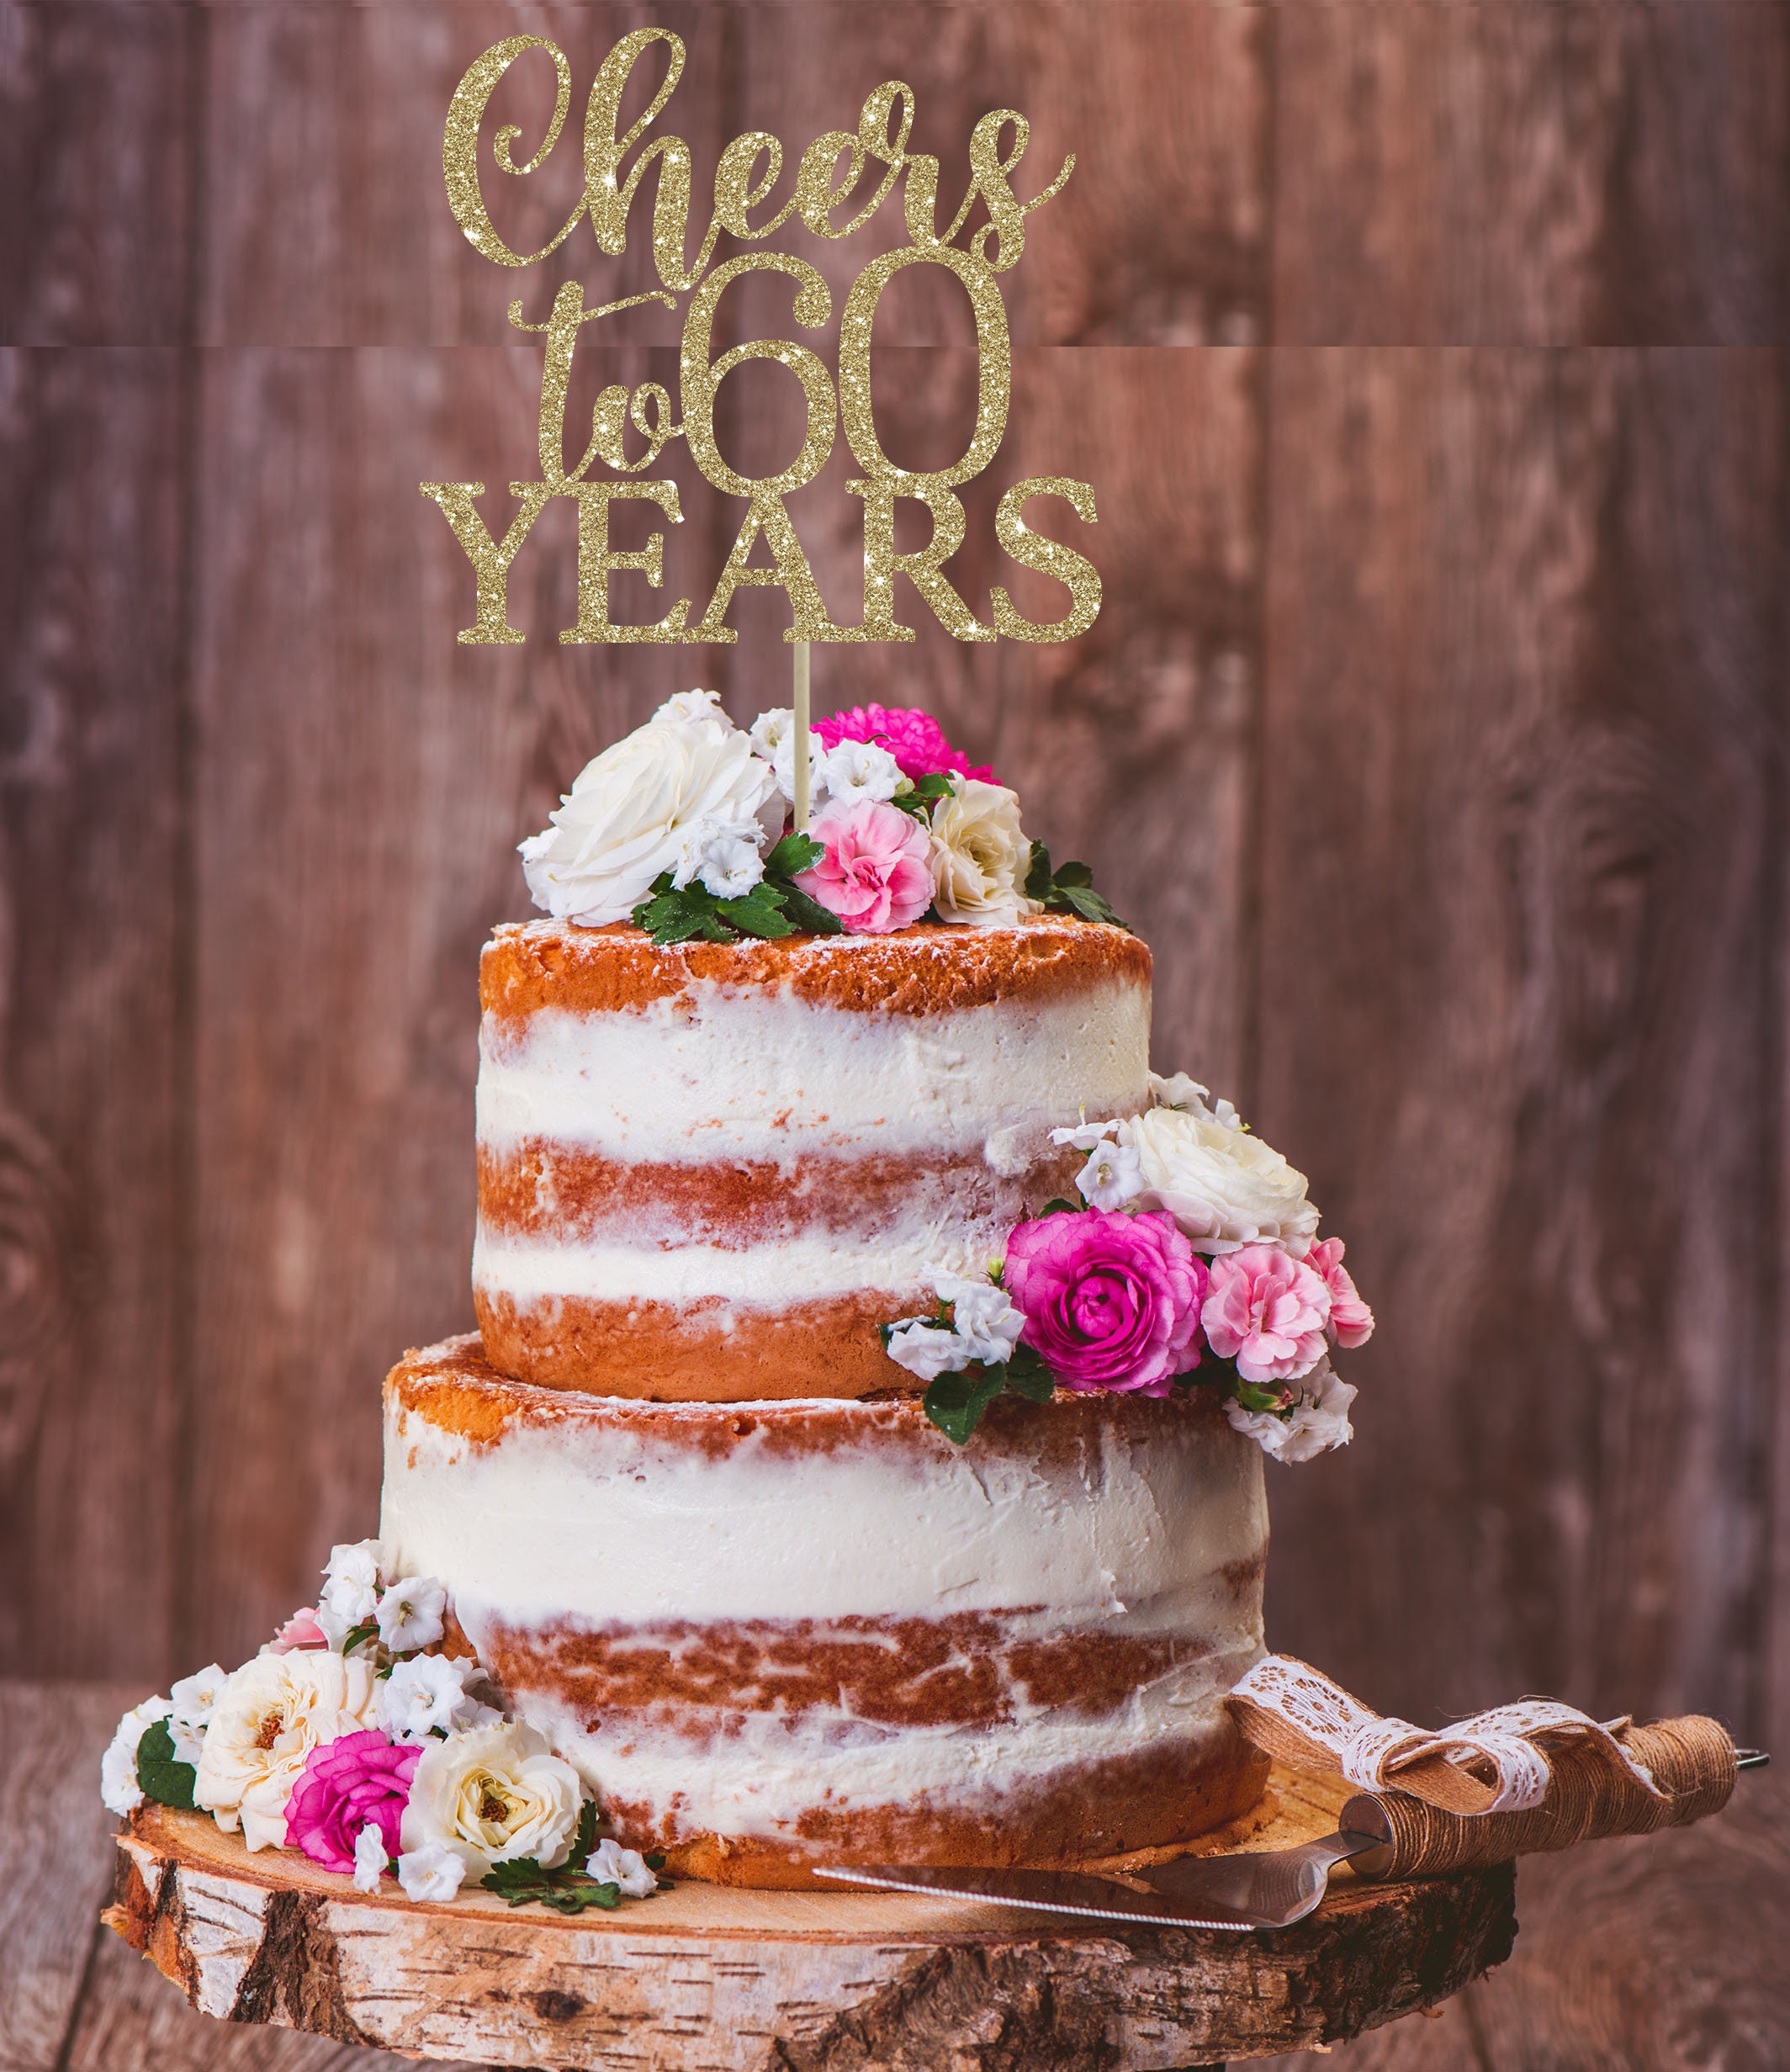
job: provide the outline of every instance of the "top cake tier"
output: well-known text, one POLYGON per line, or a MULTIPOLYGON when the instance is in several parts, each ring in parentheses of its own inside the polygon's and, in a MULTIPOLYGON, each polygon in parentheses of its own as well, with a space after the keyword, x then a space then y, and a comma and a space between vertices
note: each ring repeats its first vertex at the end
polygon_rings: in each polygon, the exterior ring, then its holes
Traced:
POLYGON ((1115 929, 1052 917, 992 930, 919 925, 893 934, 655 947, 638 929, 548 921, 500 927, 482 955, 474 1299, 488 1361, 517 1380, 611 1395, 685 1401, 861 1396, 913 1386, 883 1350, 877 1325, 931 1309, 935 1272, 984 1274, 1014 1222, 1065 1191, 1085 1154, 1051 1145, 1051 1128, 1140 1108, 1147 1102, 1151 957, 1140 941, 1115 929))

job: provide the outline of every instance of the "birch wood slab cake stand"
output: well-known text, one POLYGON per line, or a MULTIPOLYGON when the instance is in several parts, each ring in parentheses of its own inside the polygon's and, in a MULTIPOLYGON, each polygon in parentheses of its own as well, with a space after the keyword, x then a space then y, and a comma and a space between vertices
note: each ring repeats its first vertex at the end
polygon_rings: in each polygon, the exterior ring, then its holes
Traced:
MULTIPOLYGON (((119 1836, 118 1897, 105 1920, 210 2016, 283 2025, 416 2056, 542 2069, 624 2067, 637 2072, 929 2072, 998 2065, 1004 2072, 1164 2072, 1336 2042, 1443 2000, 1509 1955, 1515 1932, 1512 1867, 1395 1884, 1367 1884, 1339 1870, 1320 1911, 1289 1931, 1243 1934, 1065 1921, 990 1906, 886 1894, 748 1892, 690 1882, 616 1912, 566 1918, 476 1892, 445 1908, 409 1903, 392 1882, 375 1897, 286 1852, 252 1854, 204 1815, 145 1806, 119 1836)), ((1346 1792, 1277 1767, 1261 1807, 1201 1847, 1279 1847, 1333 1831, 1346 1792)))

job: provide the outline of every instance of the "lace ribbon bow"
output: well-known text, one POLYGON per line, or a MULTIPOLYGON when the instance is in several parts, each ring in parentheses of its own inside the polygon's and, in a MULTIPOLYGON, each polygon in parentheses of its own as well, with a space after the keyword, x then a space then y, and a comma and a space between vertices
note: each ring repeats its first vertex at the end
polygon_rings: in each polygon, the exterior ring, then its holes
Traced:
POLYGON ((1269 1656, 1257 1664, 1234 1688, 1226 1703, 1247 1739, 1266 1753, 1295 1767, 1337 1773, 1361 1790, 1401 1790, 1451 1812, 1470 1815, 1532 1810, 1546 1799, 1551 1775, 1549 1751, 1577 1743, 1591 1743, 1602 1761, 1618 1765, 1654 1799, 1665 1798, 1650 1773, 1622 1742, 1631 1720, 1627 1717, 1601 1723, 1564 1703, 1533 1698, 1492 1709, 1436 1733, 1374 1713, 1316 1670, 1292 1656, 1269 1656))

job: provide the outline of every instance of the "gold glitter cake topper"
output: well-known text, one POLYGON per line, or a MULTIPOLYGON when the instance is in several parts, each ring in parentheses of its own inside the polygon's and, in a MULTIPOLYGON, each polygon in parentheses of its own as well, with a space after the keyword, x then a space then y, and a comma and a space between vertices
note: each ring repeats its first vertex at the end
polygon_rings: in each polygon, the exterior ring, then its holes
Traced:
POLYGON ((1009 331, 998 278, 1024 254, 1026 217, 1061 191, 1075 164, 1072 156, 1043 191, 1022 202, 1011 183, 1030 140, 1030 124, 1015 109, 991 110, 975 124, 968 144, 970 183, 947 229, 936 228, 939 160, 907 149, 916 106, 912 87, 891 79, 866 98, 855 131, 826 131, 802 151, 789 198, 764 222, 750 217, 770 204, 784 164, 782 144, 767 131, 748 131, 725 146, 716 168, 712 219, 691 259, 691 153, 679 135, 644 136, 665 109, 685 69, 686 45, 672 31, 647 27, 622 38, 601 66, 586 107, 582 197, 557 233, 538 251, 517 253, 505 242, 486 211, 477 160, 479 135, 492 95, 513 62, 543 52, 557 78, 553 116, 532 156, 516 162, 516 125, 497 127, 490 150, 500 172, 525 178, 541 168, 559 143, 571 101, 571 68, 564 51, 547 38, 525 34, 499 40, 471 65, 453 94, 442 139, 445 185, 454 217, 473 246, 497 266, 523 269, 548 258, 585 220, 605 256, 625 252, 629 215, 649 167, 657 166, 650 241, 660 289, 586 309, 580 284, 561 285, 545 322, 526 321, 522 299, 508 306, 513 326, 545 337, 539 426, 540 479, 509 485, 516 508, 498 533, 479 511, 483 482, 423 482, 420 490, 442 508, 476 576, 474 623, 457 635, 462 644, 520 644, 526 635, 508 623, 507 572, 549 499, 577 499, 579 614, 566 644, 734 644, 726 614, 742 585, 781 587, 792 607, 786 641, 845 644, 914 641, 916 631, 895 617, 895 576, 904 575, 947 631, 962 641, 1062 642, 1086 631, 1100 608, 1101 579, 1084 555, 1032 528, 1025 508, 1033 498, 1061 498, 1083 524, 1096 520, 1092 486, 1063 476, 1018 481, 998 501, 997 543, 1014 563, 1051 577, 1068 592, 1068 611, 1053 623, 1027 620, 999 585, 991 590, 992 624, 978 621, 942 568, 966 536, 960 487, 992 461, 1005 429, 1012 386, 1009 331), (945 268, 962 283, 974 316, 979 362, 976 419, 969 445, 955 464, 922 472, 899 468, 881 448, 871 411, 871 341, 880 294, 896 274, 917 264, 945 268), (652 624, 619 623, 610 617, 610 577, 626 570, 662 586, 665 534, 652 533, 645 549, 620 553, 610 545, 609 508, 615 499, 650 501, 672 524, 684 517, 673 480, 643 478, 671 439, 682 438, 705 480, 747 505, 735 541, 701 617, 682 597, 652 624), (788 276, 796 326, 817 331, 832 321, 833 292, 811 262, 778 251, 743 254, 712 265, 719 235, 756 243, 796 220, 818 238, 843 240, 863 227, 898 187, 909 243, 869 260, 840 309, 836 379, 813 349, 789 339, 755 340, 713 354, 717 306, 731 282, 755 271, 788 276), (649 301, 675 310, 686 295, 677 405, 659 383, 602 389, 582 458, 569 469, 563 434, 572 363, 582 326, 649 301), (863 605, 856 626, 831 621, 784 501, 820 472, 841 429, 860 473, 844 486, 864 504, 863 605), (782 365, 801 383, 808 416, 801 451, 779 474, 753 479, 727 466, 715 442, 716 392, 729 371, 753 358, 782 365), (666 46, 665 74, 643 114, 623 131, 620 103, 633 67, 655 44, 666 46), (895 506, 903 498, 927 506, 932 538, 913 554, 895 551, 895 506), (849 219, 836 220, 875 166, 882 177, 849 219), (648 442, 645 454, 630 463, 622 443, 628 425, 648 442), (957 245, 978 199, 988 218, 957 245), (772 565, 748 565, 761 537, 772 565))

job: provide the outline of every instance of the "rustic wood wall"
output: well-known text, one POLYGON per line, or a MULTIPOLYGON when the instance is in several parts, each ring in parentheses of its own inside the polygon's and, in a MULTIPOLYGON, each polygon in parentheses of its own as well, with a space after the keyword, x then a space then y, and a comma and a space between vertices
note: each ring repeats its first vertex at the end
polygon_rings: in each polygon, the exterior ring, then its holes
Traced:
MULTIPOLYGON (((1015 420, 995 472, 972 493, 964 584, 987 590, 993 496, 1021 473, 1066 471, 1097 485, 1105 611, 1074 646, 838 649, 820 656, 820 696, 920 697, 1015 783, 1058 851, 1083 853, 1157 951, 1159 1055, 1224 1089, 1306 1169, 1380 1314, 1349 1453, 1274 1476, 1274 1637, 1419 1717, 1544 1688, 1601 1710, 1713 1706, 1750 1735, 1790 1730, 1790 1323, 1777 1294, 1786 1259, 1784 713, 1790 660, 1790 27, 1782 8, 1714 4, 1030 7, 180 7, 0 8, 3 697, 0 729, 0 1664, 146 1681, 251 1648, 376 1505, 378 1377, 400 1349, 468 1325, 475 959, 485 930, 526 904, 511 849, 594 749, 705 675, 746 716, 784 682, 771 599, 742 598, 733 650, 570 649, 571 540, 544 521, 511 583, 523 648, 461 649, 467 570, 417 480, 529 473, 538 361, 503 321, 515 288, 465 246, 441 198, 440 122, 463 65, 519 23, 559 38, 582 87, 616 34, 657 19, 691 44, 672 120, 704 167, 749 125, 799 144, 897 72, 919 93, 919 144, 956 167, 973 117, 1005 102, 1032 116, 1034 167, 1079 159, 1007 284, 1015 341, 1015 420)), ((878 339, 885 437, 914 460, 962 432, 972 379, 961 298, 892 292, 878 339)), ((845 614, 856 579, 839 459, 797 506, 823 588, 845 614)), ((580 381, 669 378, 675 320, 648 309, 619 322, 580 381)), ((750 467, 787 448, 786 396, 739 379, 727 389, 723 447, 750 467)), ((735 517, 692 490, 667 582, 705 593, 735 517)), ((581 233, 527 292, 599 265, 581 233)), ((601 292, 649 284, 639 231, 601 292)), ((839 284, 866 253, 803 246, 839 284)))

